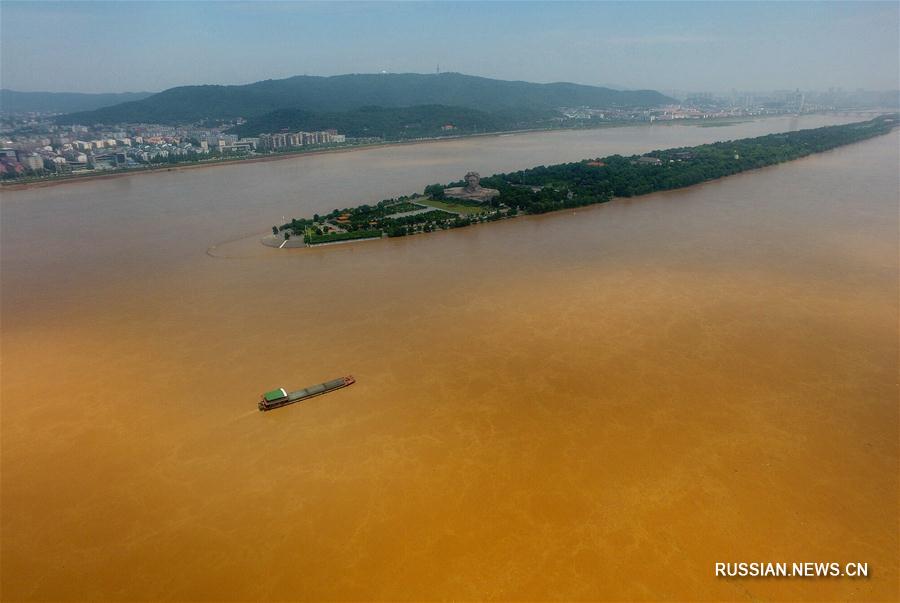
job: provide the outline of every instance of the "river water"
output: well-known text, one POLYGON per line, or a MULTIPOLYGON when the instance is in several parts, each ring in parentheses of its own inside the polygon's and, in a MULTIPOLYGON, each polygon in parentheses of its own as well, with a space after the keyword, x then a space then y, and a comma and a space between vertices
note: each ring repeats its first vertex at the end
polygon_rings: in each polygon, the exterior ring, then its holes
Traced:
POLYGON ((311 250, 273 250, 251 237, 283 219, 413 192, 432 182, 615 153, 627 154, 861 119, 819 116, 756 121, 722 127, 658 126, 478 138, 129 177, 2 194, 2 596, 4 600, 523 600, 890 600, 898 598, 898 226, 898 133, 793 162, 680 191, 428 235, 311 250), (868 562, 869 579, 724 579, 713 576, 716 561, 868 562), (297 388, 352 373, 357 385, 286 409, 260 414, 255 405, 260 392, 276 387, 297 388))

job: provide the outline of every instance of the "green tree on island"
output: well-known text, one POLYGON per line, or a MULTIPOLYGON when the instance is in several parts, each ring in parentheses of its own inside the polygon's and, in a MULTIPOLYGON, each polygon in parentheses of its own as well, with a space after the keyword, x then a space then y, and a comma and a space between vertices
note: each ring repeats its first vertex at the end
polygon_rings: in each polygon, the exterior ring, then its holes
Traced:
POLYGON ((425 195, 429 196, 433 199, 440 200, 444 199, 444 187, 440 184, 433 184, 425 187, 424 191, 425 195))

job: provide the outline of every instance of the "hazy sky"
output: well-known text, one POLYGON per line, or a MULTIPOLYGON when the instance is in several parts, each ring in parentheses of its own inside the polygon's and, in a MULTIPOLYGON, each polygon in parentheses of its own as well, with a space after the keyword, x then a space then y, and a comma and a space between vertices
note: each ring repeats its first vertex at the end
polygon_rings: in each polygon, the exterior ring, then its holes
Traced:
POLYGON ((436 68, 481 76, 542 82, 563 81, 665 90, 800 89, 854 88, 897 89, 900 69, 900 13, 897 2, 805 3, 569 3, 459 2, 455 3, 81 2, 0 2, 0 83, 5 89, 96 92, 159 90, 178 85, 205 83, 242 83, 301 74, 320 75, 368 72, 434 72, 436 68))

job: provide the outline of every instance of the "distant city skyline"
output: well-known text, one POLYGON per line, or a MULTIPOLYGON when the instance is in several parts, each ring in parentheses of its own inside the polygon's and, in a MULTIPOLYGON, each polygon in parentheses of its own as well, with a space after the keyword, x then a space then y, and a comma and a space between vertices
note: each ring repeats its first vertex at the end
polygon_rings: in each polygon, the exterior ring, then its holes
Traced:
POLYGON ((635 89, 710 91, 841 88, 879 90, 897 89, 900 69, 900 9, 896 2, 808 3, 541 3, 483 2, 439 3, 99 2, 4 2, 0 2, 0 87, 24 91, 81 92, 160 91, 174 86, 200 84, 241 84, 296 75, 333 75, 346 73, 417 72, 453 71, 493 78, 539 82, 563 81, 635 89))

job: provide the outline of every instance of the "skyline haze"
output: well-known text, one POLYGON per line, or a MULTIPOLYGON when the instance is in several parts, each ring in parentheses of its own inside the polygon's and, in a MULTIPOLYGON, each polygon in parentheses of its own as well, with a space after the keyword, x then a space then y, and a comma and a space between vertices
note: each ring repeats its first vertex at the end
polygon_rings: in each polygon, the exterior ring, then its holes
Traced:
POLYGON ((2 2, 0 6, 1 87, 20 91, 87 92, 159 91, 181 85, 210 84, 240 84, 305 74, 326 76, 346 73, 417 72, 452 71, 493 78, 539 82, 563 81, 635 89, 712 91, 834 88, 888 90, 899 88, 898 4, 889 2, 835 3, 483 3, 188 3, 2 2))

